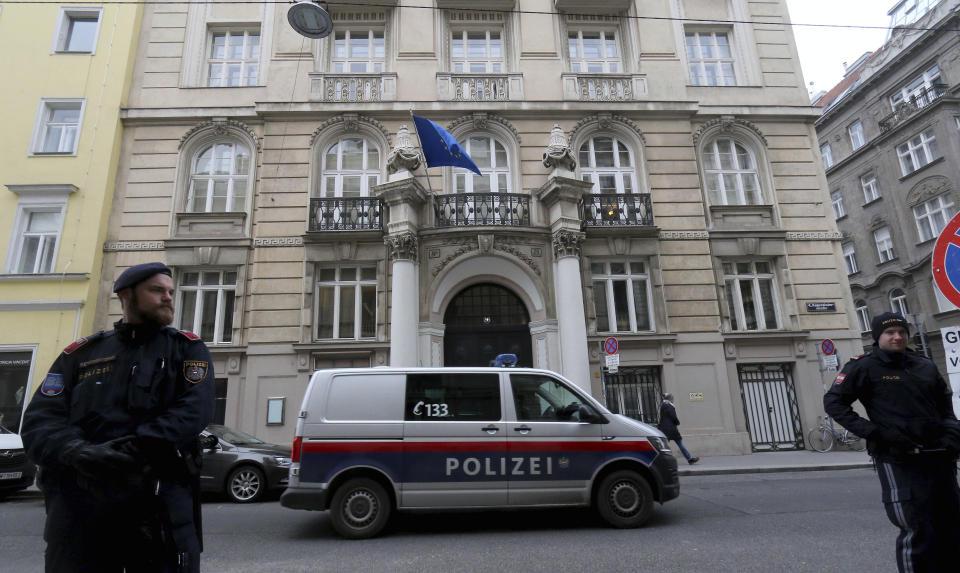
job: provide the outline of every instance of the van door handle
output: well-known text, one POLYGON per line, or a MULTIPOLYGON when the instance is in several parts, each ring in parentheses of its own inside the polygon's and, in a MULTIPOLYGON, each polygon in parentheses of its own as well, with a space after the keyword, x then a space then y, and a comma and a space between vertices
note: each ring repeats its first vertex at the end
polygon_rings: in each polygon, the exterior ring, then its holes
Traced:
POLYGON ((488 426, 481 428, 481 431, 487 432, 487 433, 492 435, 499 431, 499 427, 494 425, 488 425, 488 426))
POLYGON ((532 430, 529 426, 524 425, 520 426, 514 427, 514 431, 520 432, 524 434, 528 433, 532 430))

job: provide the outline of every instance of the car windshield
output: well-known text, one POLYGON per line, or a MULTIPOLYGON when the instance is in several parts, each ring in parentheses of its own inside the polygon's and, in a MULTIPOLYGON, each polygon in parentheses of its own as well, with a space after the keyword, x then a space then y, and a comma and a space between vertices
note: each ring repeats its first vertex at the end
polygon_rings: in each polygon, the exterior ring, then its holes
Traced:
POLYGON ((234 445, 247 445, 264 444, 264 442, 255 437, 240 431, 221 425, 212 424, 207 426, 206 431, 216 436, 220 439, 234 445))

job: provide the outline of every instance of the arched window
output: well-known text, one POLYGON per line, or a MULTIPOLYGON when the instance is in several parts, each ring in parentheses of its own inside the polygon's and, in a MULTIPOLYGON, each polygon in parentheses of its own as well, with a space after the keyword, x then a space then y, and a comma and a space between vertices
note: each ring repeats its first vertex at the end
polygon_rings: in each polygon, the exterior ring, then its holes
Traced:
POLYGON ((757 205, 762 203, 762 196, 755 155, 751 149, 741 142, 728 137, 718 137, 709 142, 703 149, 704 171, 708 199, 712 205, 757 205))
POLYGON ((329 145, 324 153, 320 192, 322 197, 365 197, 370 195, 370 189, 380 183, 381 172, 379 147, 373 142, 364 138, 354 136, 341 138, 329 145))
POLYGON ((457 169, 455 173, 455 189, 457 193, 511 193, 510 167, 506 145, 491 135, 474 135, 467 138, 461 145, 476 164, 482 173, 480 176, 468 171, 457 169))
POLYGON ((636 167, 631 149, 621 140, 615 136, 596 136, 584 142, 579 148, 579 159, 581 179, 593 183, 593 193, 608 194, 613 193, 628 194, 636 192, 636 167))
POLYGON ((216 142, 201 149, 192 161, 190 186, 188 192, 186 208, 188 212, 228 212, 245 210, 251 158, 249 149, 242 144, 231 142, 216 142))
POLYGON ((871 319, 866 302, 862 300, 857 300, 855 303, 855 309, 859 328, 861 332, 869 332, 871 319))
POLYGON ((903 290, 899 289, 894 289, 890 294, 891 311, 899 313, 906 318, 909 316, 909 310, 906 296, 903 290))

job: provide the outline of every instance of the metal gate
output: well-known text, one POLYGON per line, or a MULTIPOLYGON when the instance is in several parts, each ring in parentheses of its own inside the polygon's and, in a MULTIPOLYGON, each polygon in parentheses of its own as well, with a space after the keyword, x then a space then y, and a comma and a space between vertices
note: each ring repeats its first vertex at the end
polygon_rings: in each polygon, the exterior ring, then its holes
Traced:
POLYGON ((620 368, 617 373, 604 372, 603 377, 606 405, 612 412, 624 415, 654 425, 658 422, 659 406, 661 402, 662 392, 660 367, 651 366, 649 367, 632 367, 620 368))
POLYGON ((738 365, 738 370, 742 400, 753 451, 795 450, 804 448, 799 412, 794 385, 791 374, 792 365, 788 363, 782 364, 760 364, 738 365))

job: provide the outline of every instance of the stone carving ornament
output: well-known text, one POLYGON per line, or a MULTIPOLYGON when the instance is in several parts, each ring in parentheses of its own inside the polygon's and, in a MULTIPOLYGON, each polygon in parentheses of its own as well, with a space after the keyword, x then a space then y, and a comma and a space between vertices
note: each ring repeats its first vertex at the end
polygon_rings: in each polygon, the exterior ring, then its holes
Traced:
POLYGON ((397 142, 391 151, 387 158, 387 170, 389 175, 404 170, 412 172, 420 166, 421 162, 421 157, 419 151, 413 145, 409 130, 406 124, 401 126, 397 134, 397 142))
POLYGON ((216 136, 221 137, 230 134, 231 129, 242 131, 245 135, 249 137, 254 144, 258 153, 261 149, 261 139, 252 128, 242 122, 230 119, 222 118, 214 118, 209 121, 202 122, 192 128, 184 134, 181 138, 178 146, 178 150, 182 149, 186 142, 197 134, 210 129, 216 136))
POLYGON ((419 241, 417 237, 414 233, 402 233, 402 234, 386 237, 384 241, 389 250, 390 257, 396 260, 409 260, 413 262, 417 262, 419 257, 419 241))
POLYGON ((581 247, 586 235, 582 232, 560 231, 554 234, 552 239, 555 258, 558 259, 565 257, 575 257, 579 258, 581 255, 581 247))
POLYGON ((576 159, 565 135, 559 124, 555 124, 552 129, 549 143, 543 155, 542 162, 545 167, 549 169, 556 167, 564 168, 569 171, 575 171, 577 163, 576 159))

